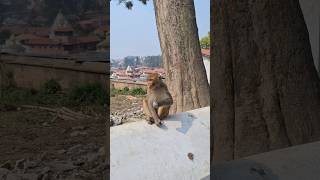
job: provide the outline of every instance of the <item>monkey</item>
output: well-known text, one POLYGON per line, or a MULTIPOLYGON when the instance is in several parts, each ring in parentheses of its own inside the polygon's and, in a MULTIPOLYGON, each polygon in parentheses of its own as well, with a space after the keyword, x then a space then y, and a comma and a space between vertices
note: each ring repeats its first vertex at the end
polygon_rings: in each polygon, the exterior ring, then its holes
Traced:
POLYGON ((168 116, 170 108, 170 107, 173 103, 173 99, 168 89, 166 84, 162 81, 162 77, 157 73, 153 73, 148 76, 147 81, 147 95, 143 100, 143 110, 146 116, 148 117, 147 121, 150 125, 151 124, 155 123, 157 126, 161 126, 162 123, 161 120, 168 116))

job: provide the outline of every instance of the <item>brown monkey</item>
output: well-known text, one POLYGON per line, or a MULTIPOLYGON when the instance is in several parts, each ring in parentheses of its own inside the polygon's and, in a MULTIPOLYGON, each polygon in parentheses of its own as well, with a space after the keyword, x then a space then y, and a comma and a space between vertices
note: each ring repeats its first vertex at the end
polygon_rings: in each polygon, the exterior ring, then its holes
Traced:
POLYGON ((162 80, 162 78, 159 74, 155 73, 148 75, 147 82, 147 95, 145 99, 143 101, 143 108, 144 112, 148 118, 147 122, 151 125, 154 121, 158 127, 159 126, 161 125, 161 120, 165 118, 169 113, 170 106, 173 104, 173 100, 171 95, 166 85, 162 80))

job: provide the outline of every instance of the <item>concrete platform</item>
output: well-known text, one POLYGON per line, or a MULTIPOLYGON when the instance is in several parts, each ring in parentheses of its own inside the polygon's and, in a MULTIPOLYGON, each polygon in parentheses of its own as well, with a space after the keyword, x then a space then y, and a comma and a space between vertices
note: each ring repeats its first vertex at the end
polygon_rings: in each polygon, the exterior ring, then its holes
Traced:
POLYGON ((210 61, 208 60, 203 60, 206 71, 208 82, 210 85, 210 61))
POLYGON ((170 116, 164 121, 164 126, 160 128, 154 125, 149 125, 144 121, 134 122, 110 128, 111 139, 110 150, 110 176, 111 180, 199 180, 209 174, 210 166, 210 108, 207 107, 195 110, 170 116))
POLYGON ((220 164, 214 165, 211 174, 213 180, 282 180, 320 180, 320 142, 316 142, 314 143, 306 144, 283 149, 260 154, 253 156, 248 157, 243 159, 220 164))

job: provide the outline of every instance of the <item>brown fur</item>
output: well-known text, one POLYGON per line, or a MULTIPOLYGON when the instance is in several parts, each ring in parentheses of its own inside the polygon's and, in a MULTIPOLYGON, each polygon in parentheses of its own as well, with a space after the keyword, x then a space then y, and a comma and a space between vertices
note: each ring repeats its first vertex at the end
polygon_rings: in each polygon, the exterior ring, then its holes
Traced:
POLYGON ((148 76, 147 83, 148 88, 147 91, 147 95, 145 99, 143 101, 143 109, 145 114, 148 118, 148 123, 151 124, 155 122, 157 126, 161 126, 161 120, 168 116, 170 107, 172 105, 173 101, 172 97, 165 83, 163 82, 161 77, 157 73, 153 73, 148 76), (154 102, 158 106, 154 107, 154 102))

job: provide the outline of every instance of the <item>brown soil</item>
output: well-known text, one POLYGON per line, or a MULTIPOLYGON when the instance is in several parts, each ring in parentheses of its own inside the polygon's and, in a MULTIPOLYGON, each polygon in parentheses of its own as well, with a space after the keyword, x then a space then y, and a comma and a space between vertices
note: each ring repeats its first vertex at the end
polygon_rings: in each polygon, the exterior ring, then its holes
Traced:
POLYGON ((58 153, 56 152, 60 150, 65 150, 75 145, 82 144, 82 145, 89 144, 95 144, 103 148, 105 132, 105 124, 106 120, 99 119, 93 120, 83 120, 71 121, 59 119, 45 111, 32 109, 10 110, 0 110, 0 135, 1 139, 0 148, 0 164, 1 164, 8 160, 15 162, 14 161, 25 158, 33 158, 45 153, 46 154, 46 158, 54 160, 60 160, 70 159, 69 155, 58 153), (76 131, 76 127, 78 127, 87 133, 84 135, 71 136, 72 132, 76 131))
POLYGON ((137 96, 133 97, 129 95, 117 95, 113 97, 112 96, 110 102, 111 106, 110 108, 111 112, 121 112, 135 108, 138 106, 141 108, 142 108, 142 98, 143 100, 144 96, 137 96))

